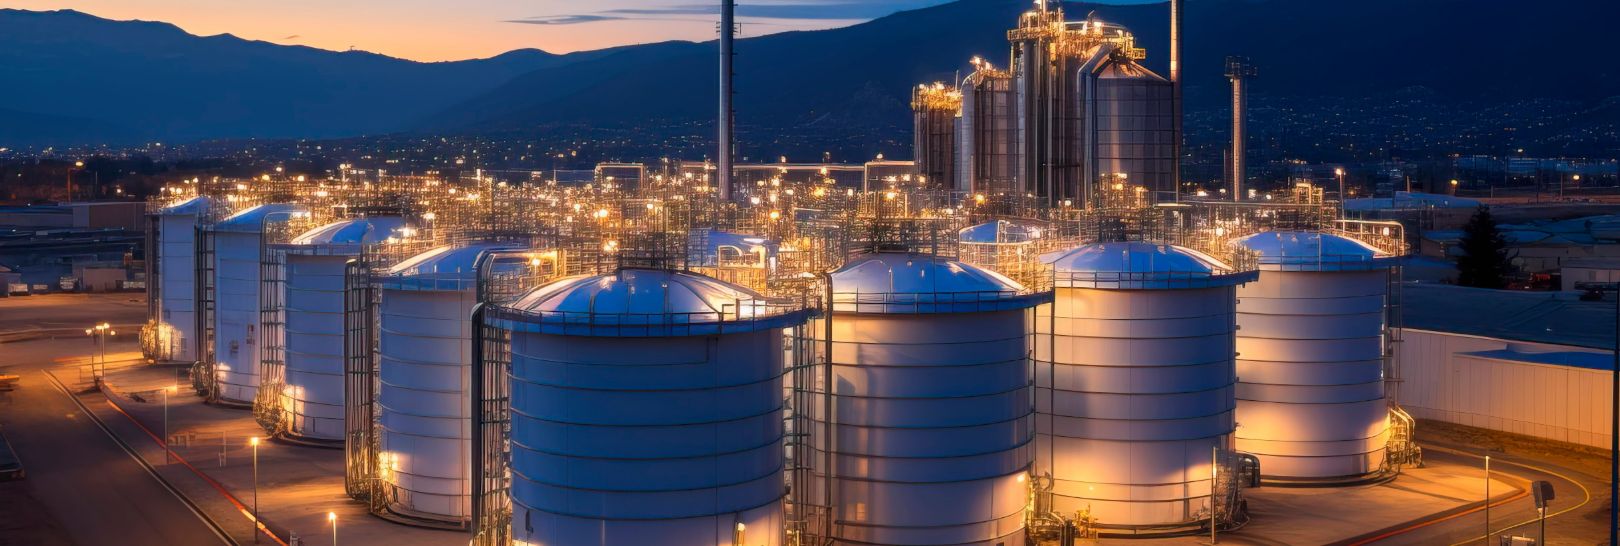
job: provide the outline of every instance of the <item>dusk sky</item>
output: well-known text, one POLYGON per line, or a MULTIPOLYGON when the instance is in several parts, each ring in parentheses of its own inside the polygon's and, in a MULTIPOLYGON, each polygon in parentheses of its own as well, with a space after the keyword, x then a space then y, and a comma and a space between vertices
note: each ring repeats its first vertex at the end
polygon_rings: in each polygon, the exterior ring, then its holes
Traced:
MULTIPOLYGON (((438 61, 485 57, 520 48, 537 48, 559 53, 665 40, 709 40, 714 36, 718 2, 689 0, 227 0, 12 0, 7 7, 35 10, 72 9, 111 19, 135 19, 171 22, 196 35, 232 34, 248 39, 337 50, 354 48, 421 61, 438 61)), ((793 30, 839 27, 886 15, 895 11, 944 3, 950 0, 746 0, 738 3, 743 37, 793 30)), ((1147 0, 1123 0, 1110 3, 1140 3, 1147 0)))

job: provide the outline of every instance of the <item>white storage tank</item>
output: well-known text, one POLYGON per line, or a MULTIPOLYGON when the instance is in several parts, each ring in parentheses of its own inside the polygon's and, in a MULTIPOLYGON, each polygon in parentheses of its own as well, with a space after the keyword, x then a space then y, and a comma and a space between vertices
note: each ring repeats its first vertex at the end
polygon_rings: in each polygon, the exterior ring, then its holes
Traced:
POLYGON ((784 532, 783 329, 803 324, 806 315, 799 306, 774 304, 746 289, 693 273, 628 268, 609 274, 564 279, 533 291, 497 314, 511 330, 511 419, 512 537, 520 545, 608 546, 654 544, 669 546, 731 546, 736 533, 750 546, 781 546, 784 532))
POLYGON ((373 283, 380 291, 377 411, 380 428, 380 474, 387 490, 388 512, 407 518, 456 525, 465 524, 471 512, 471 398, 472 310, 478 302, 478 264, 488 254, 513 248, 509 245, 481 244, 441 247, 402 261, 373 283))
POLYGON ((397 217, 382 216, 355 219, 332 223, 307 232, 274 250, 285 253, 284 266, 284 383, 280 408, 290 436, 305 440, 339 442, 344 441, 344 313, 346 270, 349 261, 359 257, 365 246, 381 243, 405 229, 404 219, 397 217))
POLYGON ((196 295, 197 255, 196 250, 196 230, 217 206, 213 199, 205 196, 197 196, 157 212, 157 230, 154 253, 157 261, 158 277, 148 281, 157 283, 159 298, 159 316, 152 318, 160 322, 158 353, 176 362, 193 362, 199 359, 201 353, 196 295))
POLYGON ((287 221, 296 215, 308 215, 303 206, 286 204, 266 204, 244 210, 221 221, 212 228, 214 254, 215 302, 214 370, 215 390, 211 400, 225 404, 251 406, 257 394, 260 375, 260 351, 262 264, 265 249, 264 234, 268 223, 287 221))
MULTIPOLYGON (((832 538, 838 544, 967 545, 1012 546, 1025 544, 1024 527, 1035 435, 1034 394, 1029 356, 1031 307, 1050 301, 1050 293, 1035 293, 999 274, 937 256, 886 252, 859 256, 831 275, 833 294, 830 349, 831 413, 821 396, 813 395, 807 409, 811 419, 813 480, 803 485, 815 491, 811 498, 825 499, 831 486, 832 538)), ((809 329, 824 355, 828 323, 818 318, 809 329)))
POLYGON ((1236 449, 1259 456, 1263 477, 1290 481, 1355 480, 1380 471, 1389 434, 1389 409, 1384 390, 1383 366, 1386 300, 1391 259, 1365 243, 1333 235, 1304 232, 1268 232, 1248 236, 1231 243, 1258 256, 1259 281, 1238 289, 1238 376, 1236 449))
POLYGON ((1058 254, 1053 262, 1054 302, 1038 309, 1035 346, 1039 442, 1036 472, 1052 474, 1054 511, 1065 515, 1088 509, 1105 529, 1152 530, 1199 524, 1209 510, 1213 448, 1229 449, 1235 405, 1235 286, 1255 279, 1254 272, 1235 273, 1214 258, 1183 248, 1135 242, 1093 244, 1058 254))

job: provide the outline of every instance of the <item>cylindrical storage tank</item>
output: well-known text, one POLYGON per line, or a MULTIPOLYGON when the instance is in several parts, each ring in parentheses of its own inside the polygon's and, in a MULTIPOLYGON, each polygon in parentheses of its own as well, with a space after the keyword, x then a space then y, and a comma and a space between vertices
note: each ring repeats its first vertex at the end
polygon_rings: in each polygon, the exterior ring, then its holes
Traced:
POLYGON ((261 359, 260 349, 262 269, 265 248, 263 236, 268 223, 287 220, 294 215, 308 214, 300 205, 270 204, 253 207, 226 218, 213 227, 215 294, 214 374, 217 391, 212 398, 217 402, 236 405, 252 405, 258 391, 261 359))
POLYGON ((587 546, 654 544, 673 546, 731 546, 739 529, 746 545, 781 546, 784 530, 783 330, 805 322, 800 306, 772 304, 750 290, 697 274, 649 269, 621 269, 617 273, 564 279, 535 290, 496 314, 511 331, 511 463, 512 535, 516 544, 587 546))
POLYGON ((809 404, 812 478, 805 486, 815 491, 814 498, 831 498, 832 539, 838 544, 1015 546, 1024 544, 1025 509, 1029 501, 1028 472, 1033 461, 1035 422, 1029 353, 1031 308, 1050 299, 1050 293, 1035 293, 999 274, 936 256, 901 253, 877 253, 856 258, 831 275, 833 298, 829 348, 826 318, 814 320, 809 329, 830 366, 819 381, 831 387, 830 397, 812 396, 809 404))
POLYGON ((1384 392, 1383 361, 1386 300, 1390 260, 1363 242, 1321 233, 1266 232, 1239 239, 1232 244, 1258 256, 1259 281, 1238 289, 1238 376, 1236 449, 1258 456, 1264 478, 1291 481, 1337 481, 1358 479, 1380 470, 1389 434, 1389 408, 1384 392))
POLYGON ((210 197, 198 196, 158 211, 155 256, 158 266, 158 277, 147 281, 158 283, 160 316, 154 318, 164 325, 160 351, 176 362, 194 362, 200 356, 196 296, 197 255, 196 250, 196 229, 216 205, 210 197))
POLYGON ((1230 449, 1229 438, 1234 429, 1235 389, 1234 344, 1235 286, 1255 279, 1255 273, 1235 273, 1214 258, 1183 248, 1133 242, 1089 245, 1059 254, 1053 262, 1054 302, 1037 310, 1035 343, 1038 422, 1037 472, 1052 474, 1054 511, 1064 515, 1087 509, 1104 528, 1150 530, 1198 524, 1209 509, 1214 448, 1230 449))
POLYGON ((471 402, 472 310, 478 302, 478 266, 484 255, 511 248, 499 245, 482 244, 439 248, 402 261, 373 283, 381 291, 379 309, 379 383, 376 403, 380 428, 380 473, 387 489, 388 511, 404 517, 460 525, 471 516, 471 402))
POLYGON ((285 370, 281 406, 290 436, 304 440, 338 442, 344 441, 344 306, 347 263, 360 255, 365 245, 381 243, 404 227, 403 219, 396 217, 373 217, 348 220, 322 226, 301 235, 276 250, 285 253, 284 264, 285 370))

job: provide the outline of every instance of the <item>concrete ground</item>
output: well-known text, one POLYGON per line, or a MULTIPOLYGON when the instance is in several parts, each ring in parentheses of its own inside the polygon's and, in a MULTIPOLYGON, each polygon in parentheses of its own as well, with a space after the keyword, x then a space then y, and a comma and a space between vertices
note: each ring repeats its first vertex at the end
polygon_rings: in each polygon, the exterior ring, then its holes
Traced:
POLYGON ((171 493, 114 440, 45 373, 48 368, 63 371, 65 376, 76 377, 85 342, 78 340, 41 341, 0 345, 0 365, 8 365, 21 378, 18 389, 0 394, 0 425, 24 466, 26 478, 0 485, 0 545, 85 545, 198 546, 222 544, 205 521, 194 514, 182 498, 171 493))
MULTIPOLYGON (((253 450, 248 439, 265 435, 248 410, 223 408, 202 403, 190 388, 184 369, 164 366, 146 366, 109 372, 104 391, 81 396, 123 438, 139 448, 141 455, 218 519, 245 543, 252 539, 251 513, 254 501, 253 450), (168 464, 158 438, 165 437, 162 388, 179 386, 168 402, 168 433, 176 459, 168 464)), ((296 534, 307 545, 326 545, 333 541, 326 514, 337 513, 340 543, 349 545, 425 546, 465 544, 469 537, 466 533, 415 528, 392 523, 368 514, 362 504, 349 498, 345 492, 343 450, 264 440, 258 447, 257 499, 259 515, 278 540, 285 541, 296 534)), ((275 543, 266 536, 264 543, 275 543)))

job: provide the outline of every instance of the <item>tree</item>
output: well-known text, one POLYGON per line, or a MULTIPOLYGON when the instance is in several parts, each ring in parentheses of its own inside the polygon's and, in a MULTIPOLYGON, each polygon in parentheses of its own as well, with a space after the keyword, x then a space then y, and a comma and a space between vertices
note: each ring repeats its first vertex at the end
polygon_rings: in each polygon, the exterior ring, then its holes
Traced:
POLYGON ((1464 227, 1459 246, 1463 254, 1457 259, 1458 285, 1481 288, 1501 289, 1507 287, 1507 277, 1512 270, 1506 239, 1498 227, 1497 223, 1486 206, 1481 206, 1464 227))

